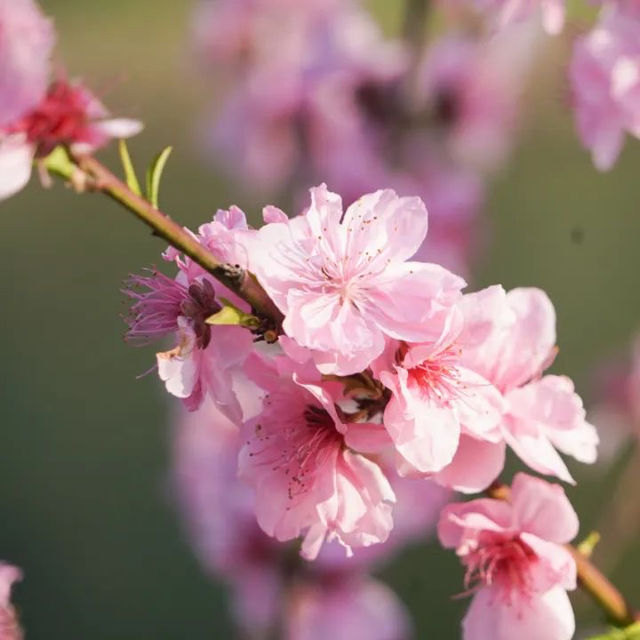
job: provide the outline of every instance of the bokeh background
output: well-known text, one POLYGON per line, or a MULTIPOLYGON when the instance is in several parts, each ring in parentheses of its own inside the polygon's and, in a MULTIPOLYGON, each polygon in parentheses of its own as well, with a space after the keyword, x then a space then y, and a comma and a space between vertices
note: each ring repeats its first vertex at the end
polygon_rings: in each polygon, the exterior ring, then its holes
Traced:
MULTIPOLYGON (((173 508, 170 481, 171 427, 169 405, 154 375, 135 379, 151 365, 154 348, 134 350, 123 343, 121 282, 129 272, 158 261, 163 245, 122 210, 95 195, 78 196, 58 185, 46 192, 34 181, 28 190, 0 206, 1 334, 0 557, 24 568, 25 580, 16 587, 16 599, 29 639, 151 640, 228 638, 231 634, 223 590, 206 576, 195 561, 173 508)), ((493 187, 485 216, 489 245, 471 275, 477 288, 498 281, 506 286, 533 285, 546 288, 557 306, 560 353, 553 370, 571 375, 588 401, 592 370, 605 356, 624 349, 640 321, 640 144, 629 144, 613 172, 598 175, 577 142, 561 85, 569 49, 560 38, 542 60, 526 101, 526 123, 519 148, 493 187)), ((167 143, 175 146, 160 194, 163 208, 186 225, 198 225, 219 208, 235 202, 256 218, 259 207, 248 186, 220 176, 198 155, 198 127, 216 88, 192 64, 188 33, 191 3, 185 0, 109 0, 41 0, 45 11, 56 18, 60 56, 71 75, 83 76, 116 113, 144 119, 147 130, 131 143, 132 153, 141 165, 167 143)), ((419 638, 457 638, 463 602, 448 597, 460 591, 461 571, 454 556, 428 544, 409 549, 383 574, 414 612, 419 638)), ((581 516, 583 534, 595 525, 610 497, 622 460, 603 474, 575 468, 581 487, 569 492, 581 516)), ((640 543, 616 560, 612 575, 623 590, 639 599, 640 543)), ((399 18, 394 4, 382 0, 372 4, 389 30, 399 18)), ((575 600, 583 620, 597 619, 597 613, 584 597, 575 600)))

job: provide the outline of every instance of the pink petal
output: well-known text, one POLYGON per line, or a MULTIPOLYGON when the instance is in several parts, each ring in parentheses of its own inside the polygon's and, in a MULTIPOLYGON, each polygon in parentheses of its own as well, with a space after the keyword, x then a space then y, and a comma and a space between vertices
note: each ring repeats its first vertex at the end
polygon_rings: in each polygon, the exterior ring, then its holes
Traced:
POLYGON ((463 434, 460 438, 458 447, 452 462, 434 476, 436 481, 443 486, 465 493, 476 493, 484 490, 494 481, 503 470, 505 459, 505 442, 494 443, 475 439, 463 434))
POLYGON ((12 136, 4 139, 0 143, 0 201, 13 195, 25 187, 30 178, 34 156, 34 150, 33 146, 26 142, 22 136, 12 136))
POLYGON ((577 535, 579 527, 578 517, 561 486, 549 483, 523 473, 519 473, 514 478, 511 490, 511 502, 518 521, 518 526, 524 531, 534 534, 540 538, 561 544, 568 543, 577 535))
POLYGON ((463 640, 542 640, 571 640, 575 630, 575 620, 571 604, 565 590, 558 586, 540 595, 521 595, 515 590, 510 594, 511 600, 507 600, 497 587, 485 587, 476 594, 463 621, 463 640))

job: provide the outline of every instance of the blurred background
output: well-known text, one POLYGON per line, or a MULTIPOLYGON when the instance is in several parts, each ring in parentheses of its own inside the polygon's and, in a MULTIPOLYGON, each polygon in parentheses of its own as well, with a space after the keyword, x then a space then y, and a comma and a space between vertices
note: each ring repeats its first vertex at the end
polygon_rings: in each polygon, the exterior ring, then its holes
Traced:
MULTIPOLYGON (((157 262, 164 247, 124 211, 95 195, 78 196, 58 184, 46 192, 34 180, 28 190, 0 205, 0 263, 3 312, 0 320, 2 441, 0 448, 0 557, 23 568, 26 579, 16 587, 16 599, 28 638, 112 640, 228 637, 231 633, 223 589, 206 577, 192 553, 173 507, 170 483, 171 430, 169 404, 154 374, 137 379, 152 363, 154 348, 132 349, 123 342, 121 283, 128 273, 157 262)), ((506 288, 528 284, 546 289, 557 307, 560 352, 552 371, 570 374, 588 405, 594 367, 613 353, 623 352, 640 324, 640 189, 639 185, 640 145, 630 143, 612 173, 598 174, 577 141, 561 87, 567 56, 566 42, 556 39, 537 72, 526 102, 526 122, 517 151, 492 186, 485 217, 490 243, 470 275, 476 288, 500 281, 506 288)), ((162 208, 190 227, 207 220, 216 209, 236 203, 257 220, 261 205, 242 184, 232 185, 198 156, 198 126, 212 97, 212 88, 193 65, 188 36, 192 4, 183 0, 112 0, 105 2, 42 0, 43 9, 55 19, 59 35, 58 55, 71 76, 81 76, 107 102, 114 113, 143 119, 147 129, 129 145, 141 167, 166 144, 175 146, 161 190, 162 208)), ((463 602, 448 597, 460 591, 461 570, 454 556, 428 544, 408 549, 383 575, 409 606, 415 618, 419 638, 456 638, 463 602)), ((571 465, 580 487, 568 491, 581 517, 582 536, 598 524, 627 453, 622 452, 612 467, 594 471, 571 465)), ((639 599, 640 543, 614 559, 611 575, 624 592, 639 599)), ((397 12, 382 0, 372 5, 388 30, 398 24, 397 12)), ((599 615, 586 599, 576 598, 579 616, 588 622, 599 615)), ((105 161, 115 167, 115 157, 107 151, 105 161)))

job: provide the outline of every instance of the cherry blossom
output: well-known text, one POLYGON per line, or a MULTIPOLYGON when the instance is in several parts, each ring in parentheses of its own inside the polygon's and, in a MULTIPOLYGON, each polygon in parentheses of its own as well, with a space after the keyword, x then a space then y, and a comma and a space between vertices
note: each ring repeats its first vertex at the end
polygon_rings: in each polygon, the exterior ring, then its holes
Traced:
POLYGON ((108 119, 108 112, 98 99, 80 84, 61 80, 52 83, 38 104, 31 110, 0 128, 0 199, 9 197, 24 187, 30 178, 33 161, 47 156, 57 145, 64 145, 79 153, 92 153, 113 138, 125 138, 136 134, 143 128, 139 121, 127 119, 108 119))
POLYGON ((465 316, 464 329, 460 337, 463 364, 488 380, 504 395, 505 407, 501 427, 504 440, 528 466, 541 473, 554 475, 567 482, 574 482, 557 449, 587 464, 595 461, 598 438, 595 428, 586 421, 582 400, 575 392, 573 383, 567 376, 541 375, 555 357, 555 313, 552 303, 543 291, 533 288, 519 288, 506 293, 502 287, 494 286, 476 293, 465 295, 460 305, 465 316))
POLYGON ((240 476, 252 485, 256 492, 256 515, 262 530, 284 542, 304 534, 301 553, 306 559, 315 559, 324 541, 338 540, 350 554, 351 548, 385 542, 392 527, 392 506, 396 499, 389 483, 378 465, 345 446, 346 424, 340 419, 332 397, 320 382, 320 376, 309 367, 300 374, 293 362, 281 356, 271 363, 253 354, 247 361, 245 369, 250 378, 266 391, 262 411, 246 423, 243 430, 244 443, 240 456, 240 476))
POLYGON ((346 375, 360 371, 384 350, 386 337, 414 341, 433 339, 439 334, 450 308, 459 297, 464 281, 437 265, 405 261, 419 248, 427 232, 427 213, 419 198, 399 198, 392 190, 380 191, 362 197, 343 213, 341 199, 323 185, 311 190, 311 205, 306 213, 285 223, 268 224, 257 232, 252 248, 250 267, 266 290, 285 315, 284 330, 298 345, 310 349, 316 364, 323 373, 346 375))
MULTIPOLYGON (((243 413, 235 394, 234 381, 252 347, 252 337, 248 330, 238 326, 211 326, 205 321, 222 308, 221 296, 248 311, 248 306, 191 260, 170 249, 165 254, 165 259, 175 263, 179 270, 176 278, 172 279, 155 270, 144 276, 132 276, 124 293, 133 301, 127 319, 129 325, 128 340, 141 344, 170 335, 176 335, 175 348, 156 354, 158 373, 170 394, 182 399, 189 409, 197 409, 208 394, 218 406, 234 420, 241 420, 243 413)), ((201 226, 197 237, 223 261, 235 264, 246 264, 246 255, 238 237, 248 232, 244 213, 235 207, 227 211, 219 210, 211 222, 201 226)))
POLYGON ((566 591, 576 588, 576 566, 571 554, 563 547, 578 533, 578 519, 562 488, 524 474, 517 474, 513 482, 509 502, 492 499, 480 499, 449 505, 442 512, 438 530, 441 543, 447 548, 454 548, 466 570, 465 587, 474 596, 463 622, 463 640, 484 640, 489 637, 499 640, 510 640, 515 637, 524 640, 571 640, 575 627, 574 615, 566 591))
POLYGON ((626 10, 612 5, 603 7, 597 26, 587 34, 576 39, 569 71, 573 103, 578 131, 582 142, 591 152, 594 164, 599 170, 608 170, 613 166, 624 144, 625 133, 640 139, 640 7, 629 4, 626 10))

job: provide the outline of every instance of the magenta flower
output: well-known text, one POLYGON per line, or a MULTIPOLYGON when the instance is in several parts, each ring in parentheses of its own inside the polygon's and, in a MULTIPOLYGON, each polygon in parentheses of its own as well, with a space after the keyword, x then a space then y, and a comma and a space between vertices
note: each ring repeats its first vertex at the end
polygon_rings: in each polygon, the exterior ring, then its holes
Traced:
POLYGON ((311 205, 306 214, 284 223, 267 224, 256 234, 252 254, 251 269, 285 315, 284 331, 300 345, 309 349, 321 372, 345 375, 363 370, 383 351, 386 338, 414 341, 429 340, 438 336, 451 307, 459 297, 464 281, 437 265, 405 261, 419 248, 427 230, 427 212, 419 198, 399 198, 392 190, 382 191, 364 196, 343 212, 340 196, 329 192, 324 185, 311 190, 311 205))
POLYGON ((524 474, 519 474, 514 478, 509 502, 491 499, 480 499, 449 505, 443 510, 438 528, 439 538, 445 548, 454 548, 466 570, 465 588, 475 596, 463 621, 463 640, 514 640, 571 640, 575 626, 574 616, 566 591, 576 588, 576 566, 571 554, 563 547, 578 533, 578 519, 562 488, 524 474))
POLYGON ((50 73, 50 58, 55 40, 55 35, 52 23, 43 16, 36 3, 31 0, 0 0, 0 128, 15 120, 36 106, 46 91, 50 73))
POLYGON ((465 327, 461 336, 462 360, 466 366, 486 378, 504 395, 505 407, 501 428, 504 439, 524 462, 539 473, 551 474, 567 482, 574 482, 557 449, 587 464, 595 461, 598 438, 595 428, 587 422, 582 402, 569 378, 555 375, 542 376, 542 372, 551 364, 555 355, 555 312, 551 302, 542 290, 531 288, 519 288, 506 293, 499 285, 465 296, 461 304, 465 318, 465 327))
POLYGON ((3 640, 23 640, 23 632, 19 625, 15 610, 11 603, 11 591, 13 583, 22 579, 22 574, 20 570, 15 567, 0 561, 0 638, 3 640))
POLYGON ((351 553, 351 548, 385 542, 392 527, 391 512, 395 497, 389 482, 378 465, 346 447, 345 438, 347 427, 340 418, 333 400, 321 383, 319 374, 312 370, 297 372, 293 362, 283 357, 277 358, 271 366, 255 354, 247 360, 246 373, 267 392, 261 412, 246 423, 243 432, 244 445, 240 455, 239 474, 256 490, 256 514, 259 524, 265 532, 281 541, 290 540, 304 534, 301 553, 306 559, 315 559, 325 540, 337 540, 351 553))
POLYGON ((599 170, 608 170, 613 166, 622 148, 626 133, 640 139, 640 6, 632 6, 630 2, 626 10, 607 5, 602 11, 599 22, 591 32, 575 40, 569 75, 578 131, 583 144, 591 151, 594 164, 599 170))
POLYGON ((107 119, 108 113, 104 106, 83 86, 62 80, 53 83, 35 108, 0 128, 0 199, 11 196, 25 186, 29 179, 34 159, 44 158, 58 145, 69 146, 74 152, 90 153, 105 145, 111 138, 125 138, 136 134, 143 128, 139 121, 127 119, 107 119))
MULTIPOLYGON (((252 335, 244 328, 237 326, 209 326, 206 319, 222 309, 220 295, 249 312, 248 305, 238 299, 194 262, 170 248, 164 257, 178 266, 179 272, 175 280, 155 271, 146 276, 131 276, 125 294, 134 302, 126 319, 129 325, 128 339, 141 345, 168 335, 175 335, 176 343, 175 348, 156 354, 158 373, 170 394, 182 399, 189 410, 197 409, 208 394, 219 408, 234 421, 241 421, 243 414, 235 392, 234 381, 253 345, 252 335)), ((233 264, 246 265, 246 255, 239 237, 248 232, 244 213, 233 206, 229 211, 218 211, 213 221, 200 227, 198 237, 219 259, 233 264)))

